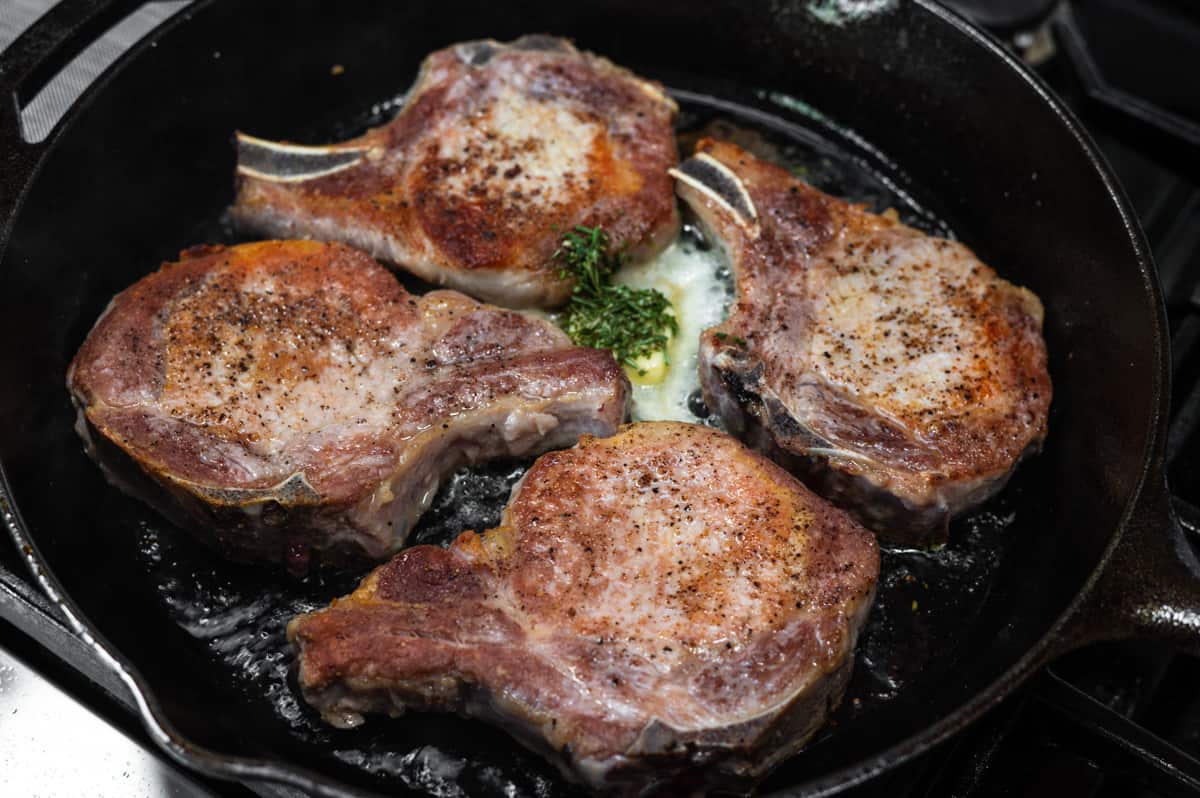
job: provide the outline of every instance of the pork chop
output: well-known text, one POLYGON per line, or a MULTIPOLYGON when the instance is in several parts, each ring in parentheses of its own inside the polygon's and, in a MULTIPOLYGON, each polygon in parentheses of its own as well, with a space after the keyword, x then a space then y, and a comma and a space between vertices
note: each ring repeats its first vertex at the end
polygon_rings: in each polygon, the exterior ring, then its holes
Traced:
MULTIPOLYGON (((301 572, 315 553, 328 560, 380 560, 398 550, 445 475, 463 465, 501 457, 520 457, 572 444, 581 433, 611 434, 625 417, 629 383, 610 353, 574 346, 549 322, 490 307, 448 290, 412 297, 370 256, 340 244, 272 241, 231 247, 196 248, 117 295, 93 329, 68 370, 67 385, 80 411, 80 431, 90 440, 92 430, 130 457, 167 491, 149 500, 236 559, 280 561, 301 572)), ((112 448, 91 446, 95 454, 112 448)))
POLYGON ((412 547, 369 575, 355 592, 326 609, 293 619, 287 633, 299 652, 299 681, 306 699, 336 725, 356 725, 365 711, 452 710, 499 724, 590 788, 632 793, 669 786, 673 794, 708 787, 742 790, 805 743, 839 702, 849 677, 857 634, 872 602, 880 562, 873 537, 843 512, 810 492, 778 466, 716 429, 671 421, 628 425, 607 440, 584 436, 575 448, 542 455, 515 489, 498 527, 479 535, 466 531, 448 548, 412 547))
POLYGON ((886 538, 906 545, 930 545, 946 540, 948 519, 999 491, 1023 456, 1038 449, 1046 434, 1051 388, 1042 329, 1043 309, 1036 295, 1001 279, 962 244, 929 235, 816 190, 778 166, 761 161, 730 144, 705 140, 676 173, 679 193, 726 250, 736 276, 737 299, 726 322, 703 332, 699 356, 704 398, 729 429, 782 464, 886 538))
POLYGON ((526 36, 507 45, 488 40, 457 44, 429 55, 399 114, 391 122, 350 141, 325 147, 297 147, 239 135, 235 220, 251 231, 278 237, 310 237, 347 242, 430 282, 511 307, 554 306, 566 300, 571 288, 551 260, 563 231, 578 225, 601 226, 635 260, 654 254, 673 238, 679 225, 671 178, 666 172, 677 160, 672 124, 676 106, 660 87, 556 37, 526 36))

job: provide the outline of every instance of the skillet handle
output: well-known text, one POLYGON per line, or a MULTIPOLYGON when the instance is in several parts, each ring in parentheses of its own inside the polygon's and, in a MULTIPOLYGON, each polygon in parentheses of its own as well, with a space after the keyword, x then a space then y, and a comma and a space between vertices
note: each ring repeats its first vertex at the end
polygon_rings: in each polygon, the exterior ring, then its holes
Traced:
POLYGON ((23 134, 21 109, 40 89, 89 44, 132 10, 143 4, 144 0, 60 0, 0 53, 0 252, 4 247, 14 212, 53 135, 40 142, 28 142, 23 134))
POLYGON ((1166 642, 1196 656, 1200 656, 1200 563, 1173 504, 1160 465, 1148 475, 1135 507, 1098 574, 1094 575, 1074 613, 1064 625, 1057 646, 1059 654, 1091 642, 1134 638, 1166 642))

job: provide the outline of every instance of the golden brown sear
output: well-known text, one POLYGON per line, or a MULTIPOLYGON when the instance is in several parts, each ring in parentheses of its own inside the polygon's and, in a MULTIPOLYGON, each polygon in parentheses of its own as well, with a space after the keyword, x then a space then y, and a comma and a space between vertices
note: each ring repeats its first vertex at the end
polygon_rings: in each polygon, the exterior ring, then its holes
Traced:
POLYGON ((1046 434, 1051 391, 1040 301, 1033 293, 1003 280, 962 244, 932 236, 819 191, 782 169, 727 143, 704 139, 677 172, 679 194, 728 251, 735 273, 737 297, 727 321, 701 334, 701 380, 706 400, 731 430, 802 477, 811 487, 845 507, 882 536, 909 546, 944 542, 949 518, 998 492, 1023 457, 1039 448, 1046 434))
POLYGON ((352 595, 290 623, 289 636, 299 650, 299 680, 307 700, 337 725, 356 725, 364 713, 424 709, 455 711, 496 722, 553 759, 569 776, 596 788, 636 794, 653 783, 743 789, 812 736, 839 700, 849 677, 855 640, 872 600, 880 561, 873 537, 846 514, 806 489, 783 469, 722 432, 695 424, 651 422, 628 425, 609 439, 584 437, 575 448, 542 455, 516 489, 498 527, 482 534, 463 533, 449 549, 417 545, 372 573, 352 595))
POLYGON ((118 295, 86 339, 68 372, 68 384, 95 455, 123 453, 163 489, 138 493, 234 558, 284 562, 297 571, 307 568, 309 559, 380 560, 398 550, 444 476, 464 465, 499 457, 531 455, 574 443, 581 433, 610 434, 625 418, 629 382, 609 352, 572 346, 563 333, 547 321, 481 304, 453 290, 412 296, 373 258, 348 246, 307 241, 272 241, 229 247, 196 248, 118 295))
POLYGON ((458 44, 430 54, 396 119, 355 139, 326 147, 297 147, 240 136, 235 220, 251 231, 281 237, 309 237, 347 242, 435 284, 456 288, 480 299, 513 307, 553 307, 567 299, 571 284, 560 277, 552 258, 563 233, 576 225, 603 226, 616 246, 637 260, 660 250, 675 236, 679 222, 668 170, 677 160, 672 124, 677 107, 660 86, 557 38, 530 35, 505 45, 491 40, 458 44))

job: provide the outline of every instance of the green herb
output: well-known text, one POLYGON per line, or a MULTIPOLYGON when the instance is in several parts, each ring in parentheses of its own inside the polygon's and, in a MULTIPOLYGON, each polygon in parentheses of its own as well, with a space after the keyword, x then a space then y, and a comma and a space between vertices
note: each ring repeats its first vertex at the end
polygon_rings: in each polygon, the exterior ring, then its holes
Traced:
POLYGON ((580 345, 612 350, 619 361, 625 365, 635 368, 637 360, 660 350, 665 352, 671 333, 677 332, 679 326, 670 312, 671 305, 664 295, 654 289, 636 289, 622 285, 606 285, 600 294, 591 296, 577 294, 573 296, 564 316, 564 328, 573 341, 580 345))
POLYGON ((573 293, 562 315, 562 325, 571 339, 579 345, 612 350, 618 361, 629 367, 636 367, 636 361, 660 351, 666 356, 670 336, 678 332, 678 325, 671 310, 671 302, 656 289, 636 289, 628 286, 611 284, 610 279, 623 263, 623 253, 611 251, 609 236, 600 228, 577 227, 565 234, 553 258, 558 262, 560 277, 574 279, 573 293))

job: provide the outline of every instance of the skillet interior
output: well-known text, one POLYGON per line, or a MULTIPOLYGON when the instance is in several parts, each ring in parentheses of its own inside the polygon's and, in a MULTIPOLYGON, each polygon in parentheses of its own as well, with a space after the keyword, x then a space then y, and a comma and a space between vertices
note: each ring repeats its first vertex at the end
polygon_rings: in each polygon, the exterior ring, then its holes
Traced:
MULTIPOLYGON (((683 2, 621 2, 527 3, 517 9, 484 3, 384 4, 209 3, 159 36, 74 114, 17 217, 1 269, 4 374, 0 454, 23 518, 53 571, 92 622, 150 682, 172 723, 193 741, 222 752, 282 756, 363 785, 428 788, 460 764, 436 752, 468 753, 468 768, 451 779, 470 789, 557 789, 537 760, 516 750, 502 734, 466 722, 421 716, 399 723, 375 723, 349 737, 324 732, 279 693, 263 698, 261 681, 234 679, 231 662, 255 678, 287 666, 268 647, 248 647, 257 662, 240 655, 246 636, 223 634, 214 608, 243 605, 269 615, 270 594, 253 592, 261 571, 229 568, 166 532, 153 514, 109 488, 81 451, 63 384, 65 365, 110 297, 188 244, 229 237, 218 220, 231 195, 233 128, 277 138, 328 137, 404 89, 423 54, 455 40, 543 31, 559 33, 677 88, 714 95, 794 121, 866 160, 869 169, 895 184, 949 225, 1004 275, 1033 289, 1044 299, 1056 397, 1047 452, 1027 464, 987 515, 958 525, 952 554, 980 545, 996 554, 985 581, 947 582, 945 569, 929 567, 909 589, 920 610, 905 616, 907 592, 883 605, 863 646, 852 696, 823 740, 774 774, 767 786, 782 787, 869 762, 872 756, 915 736, 983 690, 1040 639, 1080 587, 1115 530, 1141 469, 1153 404, 1153 300, 1118 210, 1094 167, 1049 106, 1016 74, 923 7, 886 3, 860 19, 839 10, 871 3, 711 4, 701 16, 683 2), (760 89, 800 98, 878 147, 886 157, 771 99, 760 89), (904 686, 894 695, 882 675, 894 674, 904 686), (956 612, 966 601, 978 614, 956 612)), ((296 601, 322 602, 349 586, 345 577, 298 588, 296 601)), ((894 562, 919 570, 923 558, 896 555, 894 562)), ((492 487, 502 495, 508 474, 496 468, 492 487)))

